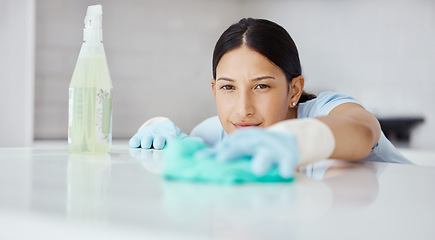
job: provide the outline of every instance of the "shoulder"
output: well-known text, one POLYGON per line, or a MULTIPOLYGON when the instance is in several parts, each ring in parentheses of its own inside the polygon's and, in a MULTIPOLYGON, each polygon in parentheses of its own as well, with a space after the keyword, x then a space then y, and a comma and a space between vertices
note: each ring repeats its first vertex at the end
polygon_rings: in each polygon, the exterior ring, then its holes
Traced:
POLYGON ((328 92, 323 92, 319 94, 316 98, 303 103, 299 103, 298 114, 298 118, 316 117, 321 116, 327 115, 336 107, 344 103, 355 103, 361 105, 356 99, 348 95, 335 92, 327 91, 328 92))
POLYGON ((202 138, 205 142, 205 143, 209 145, 213 145, 219 142, 223 137, 225 133, 218 117, 219 116, 215 116, 204 120, 195 127, 193 129, 190 134, 191 135, 189 136, 202 138))

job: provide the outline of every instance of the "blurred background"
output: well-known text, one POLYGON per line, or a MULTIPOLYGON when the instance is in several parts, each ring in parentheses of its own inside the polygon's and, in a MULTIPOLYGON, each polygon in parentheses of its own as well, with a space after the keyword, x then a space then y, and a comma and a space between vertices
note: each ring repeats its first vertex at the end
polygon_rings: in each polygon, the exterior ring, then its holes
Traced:
POLYGON ((68 87, 83 39, 83 22, 88 5, 103 4, 104 44, 114 87, 113 108, 113 139, 129 139, 143 122, 152 117, 159 116, 169 116, 183 131, 188 132, 205 118, 216 115, 216 109, 210 86, 212 53, 214 45, 221 33, 231 24, 244 17, 265 18, 276 22, 286 28, 297 44, 306 81, 306 91, 316 94, 328 90, 349 94, 357 99, 370 111, 382 119, 425 119, 411 128, 411 134, 406 146, 415 149, 435 150, 435 110, 433 97, 435 90, 435 1, 431 0, 193 0, 104 0, 98 1, 76 0, 0 0, 0 147, 19 146, 30 146, 37 140, 67 140, 68 87))

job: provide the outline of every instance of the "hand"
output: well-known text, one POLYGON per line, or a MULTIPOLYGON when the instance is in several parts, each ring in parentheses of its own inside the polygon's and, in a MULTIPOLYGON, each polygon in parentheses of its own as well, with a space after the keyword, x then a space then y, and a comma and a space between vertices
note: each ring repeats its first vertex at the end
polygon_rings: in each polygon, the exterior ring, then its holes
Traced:
POLYGON ((228 161, 235 160, 242 157, 251 157, 251 169, 254 174, 258 176, 264 176, 273 166, 277 165, 280 175, 284 178, 288 178, 293 176, 295 169, 300 157, 297 142, 297 137, 293 134, 289 132, 284 132, 272 131, 261 128, 253 128, 238 130, 211 149, 205 150, 207 152, 199 152, 198 155, 207 155, 214 156, 219 161, 228 161))
POLYGON ((165 120, 146 126, 142 128, 131 138, 129 142, 129 146, 133 148, 137 148, 139 147, 148 149, 153 148, 157 150, 163 149, 167 143, 176 138, 186 137, 187 135, 180 130, 171 120, 165 118, 165 120))

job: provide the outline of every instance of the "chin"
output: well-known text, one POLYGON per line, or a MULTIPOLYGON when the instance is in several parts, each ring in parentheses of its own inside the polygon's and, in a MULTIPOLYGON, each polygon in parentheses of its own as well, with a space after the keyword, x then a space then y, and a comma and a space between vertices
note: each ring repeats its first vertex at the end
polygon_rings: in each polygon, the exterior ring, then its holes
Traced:
POLYGON ((237 130, 237 128, 236 128, 232 126, 233 127, 224 127, 224 131, 228 134, 230 134, 237 130))

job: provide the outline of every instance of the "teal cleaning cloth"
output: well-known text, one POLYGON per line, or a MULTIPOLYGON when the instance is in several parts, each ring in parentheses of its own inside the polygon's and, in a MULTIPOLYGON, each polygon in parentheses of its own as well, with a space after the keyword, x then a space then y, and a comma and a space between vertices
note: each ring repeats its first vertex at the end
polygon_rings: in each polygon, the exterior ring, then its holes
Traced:
POLYGON ((196 152, 210 147, 198 139, 191 137, 187 137, 181 140, 176 140, 171 142, 164 151, 164 168, 163 177, 170 180, 185 181, 226 184, 233 184, 253 182, 290 182, 294 180, 294 177, 288 178, 283 178, 279 175, 277 167, 273 167, 266 175, 260 177, 255 175, 251 171, 251 165, 250 158, 247 157, 227 162, 218 162, 212 157, 199 157, 195 156, 196 152))

